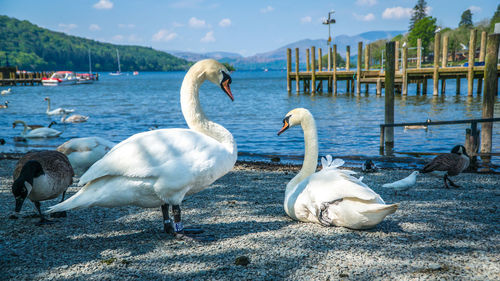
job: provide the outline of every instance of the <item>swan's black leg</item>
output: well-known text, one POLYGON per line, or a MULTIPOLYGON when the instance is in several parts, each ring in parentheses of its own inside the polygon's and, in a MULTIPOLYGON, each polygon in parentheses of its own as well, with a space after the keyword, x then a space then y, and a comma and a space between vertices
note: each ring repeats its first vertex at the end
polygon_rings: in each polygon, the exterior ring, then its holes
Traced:
POLYGON ((163 218, 164 231, 168 234, 174 235, 175 233, 172 223, 172 222, 169 216, 169 205, 167 204, 165 204, 161 206, 161 207, 163 218))
POLYGON ((192 236, 193 235, 200 234, 204 232, 202 229, 198 228, 184 228, 182 223, 181 216, 181 210, 179 205, 174 205, 173 204, 172 209, 174 220, 173 228, 174 228, 176 238, 186 240, 210 240, 212 239, 207 239, 205 238, 192 236))
MULTIPOLYGON (((50 216, 54 218, 58 218, 67 217, 67 215, 66 211, 62 211, 60 212, 52 213, 50 216)), ((60 202, 63 202, 64 200, 65 195, 66 191, 65 190, 62 194, 62 197, 60 202)))
POLYGON ((40 226, 42 225, 49 224, 53 223, 53 222, 45 218, 41 211, 41 207, 40 202, 36 201, 34 203, 37 210, 38 210, 41 220, 36 224, 40 226))

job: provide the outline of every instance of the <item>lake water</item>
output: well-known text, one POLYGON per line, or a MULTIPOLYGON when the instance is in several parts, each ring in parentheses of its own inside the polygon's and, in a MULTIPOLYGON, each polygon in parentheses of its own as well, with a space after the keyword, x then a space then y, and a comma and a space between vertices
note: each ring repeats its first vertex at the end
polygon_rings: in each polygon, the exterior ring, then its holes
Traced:
MULTIPOLYGON (((111 76, 107 73, 100 74, 100 81, 93 84, 55 87, 31 86, 12 87, 12 93, 1 97, 0 102, 9 100, 9 109, 0 109, 0 137, 8 142, 0 147, 0 152, 23 152, 33 149, 54 148, 71 138, 91 136, 100 136, 115 142, 119 142, 136 133, 145 131, 152 127, 165 128, 186 127, 180 108, 179 92, 184 72, 154 73, 136 75, 111 76), (75 109, 74 113, 90 116, 89 122, 78 124, 58 124, 52 127, 64 132, 59 138, 14 142, 14 137, 21 133, 22 125, 12 129, 12 122, 19 119, 31 124, 48 125, 52 120, 59 121, 60 116, 46 116, 47 103, 43 99, 47 96, 51 98, 53 108, 61 107, 75 109)), ((376 97, 374 85, 370 87, 370 95, 363 93, 359 96, 345 92, 345 82, 339 82, 339 95, 319 94, 313 96, 286 92, 285 71, 253 72, 238 71, 233 73, 231 86, 235 99, 234 103, 216 86, 207 81, 201 88, 200 95, 202 105, 208 117, 229 129, 236 138, 241 160, 269 160, 271 156, 277 156, 286 161, 299 162, 303 154, 303 136, 300 128, 293 128, 278 137, 276 133, 282 127, 282 119, 289 110, 298 107, 304 107, 310 110, 316 118, 318 129, 321 155, 331 154, 335 156, 379 156, 379 146, 380 124, 384 122, 384 96, 376 97)), ((481 96, 466 97, 466 80, 462 79, 462 95, 455 95, 455 81, 449 79, 446 95, 432 96, 432 81, 429 81, 428 95, 416 95, 415 85, 410 85, 408 97, 397 95, 395 99, 395 122, 424 122, 428 118, 434 121, 481 118, 481 96)), ((414 152, 449 152, 454 145, 464 143, 466 125, 430 126, 429 131, 395 129, 395 151, 414 152)), ((493 152, 500 152, 500 136, 498 125, 494 125, 493 152)), ((496 101, 495 112, 500 112, 500 103, 496 101)), ((413 166, 411 158, 405 165, 413 166)), ((492 160, 498 165, 498 157, 492 160)))

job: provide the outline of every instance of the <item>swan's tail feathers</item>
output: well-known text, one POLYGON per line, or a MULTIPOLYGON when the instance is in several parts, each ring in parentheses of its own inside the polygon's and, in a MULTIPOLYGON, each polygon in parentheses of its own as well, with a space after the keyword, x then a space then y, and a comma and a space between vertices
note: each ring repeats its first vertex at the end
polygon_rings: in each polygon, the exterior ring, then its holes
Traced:
POLYGON ((327 155, 326 157, 322 157, 321 159, 322 169, 334 169, 344 165, 345 161, 339 158, 336 158, 334 161, 333 158, 331 155, 327 155))
POLYGON ((360 229, 371 228, 375 226, 379 223, 387 216, 395 212, 398 208, 399 204, 392 204, 388 205, 382 204, 371 204, 371 206, 362 212, 360 213, 365 217, 366 221, 365 225, 360 229))
POLYGON ((92 206, 93 202, 94 202, 92 194, 89 192, 83 192, 87 189, 85 185, 84 187, 71 197, 60 203, 50 207, 47 211, 47 213, 61 212, 64 211, 74 209, 79 209, 88 207, 92 206))

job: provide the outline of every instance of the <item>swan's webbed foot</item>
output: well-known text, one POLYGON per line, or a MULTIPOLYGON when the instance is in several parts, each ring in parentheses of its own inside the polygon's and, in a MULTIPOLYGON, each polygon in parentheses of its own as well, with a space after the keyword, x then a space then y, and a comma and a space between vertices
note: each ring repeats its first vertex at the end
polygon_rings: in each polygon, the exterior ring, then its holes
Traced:
POLYGON ((67 215, 66 211, 61 211, 63 212, 57 212, 50 214, 50 217, 55 218, 66 218, 67 216, 67 215))

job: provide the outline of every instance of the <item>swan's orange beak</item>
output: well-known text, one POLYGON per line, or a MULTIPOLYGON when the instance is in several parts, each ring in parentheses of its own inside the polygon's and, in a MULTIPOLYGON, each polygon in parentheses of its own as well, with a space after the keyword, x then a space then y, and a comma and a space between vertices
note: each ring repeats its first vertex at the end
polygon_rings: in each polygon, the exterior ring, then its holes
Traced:
POLYGON ((289 128, 289 120, 288 122, 289 117, 286 117, 283 121, 283 126, 277 134, 278 136, 289 128))
POLYGON ((223 91, 227 94, 232 101, 234 101, 234 98, 231 91, 230 86, 230 79, 227 79, 221 83, 221 87, 223 91))

